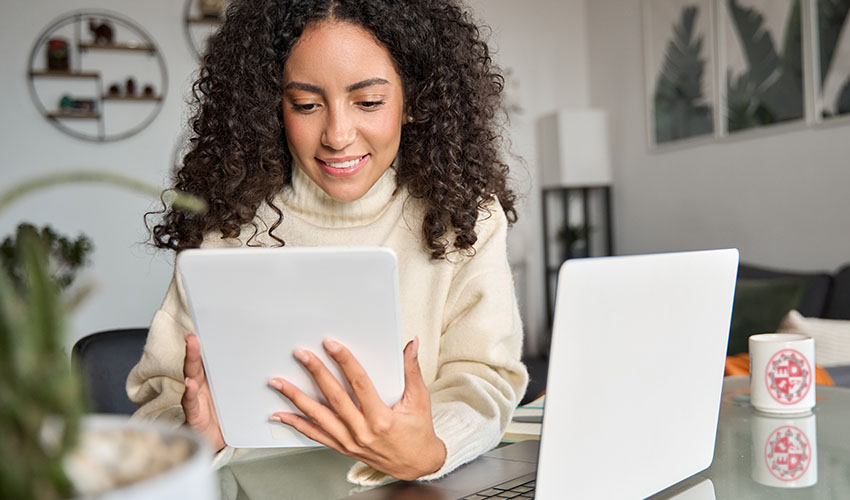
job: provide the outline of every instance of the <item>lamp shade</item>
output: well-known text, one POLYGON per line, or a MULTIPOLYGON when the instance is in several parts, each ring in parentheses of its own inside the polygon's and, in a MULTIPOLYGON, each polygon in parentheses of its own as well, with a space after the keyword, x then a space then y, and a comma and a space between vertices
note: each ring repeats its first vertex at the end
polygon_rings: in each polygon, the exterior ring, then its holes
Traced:
POLYGON ((606 115, 604 111, 595 109, 564 109, 541 117, 537 123, 541 183, 543 187, 571 187, 609 185, 612 180, 606 115))

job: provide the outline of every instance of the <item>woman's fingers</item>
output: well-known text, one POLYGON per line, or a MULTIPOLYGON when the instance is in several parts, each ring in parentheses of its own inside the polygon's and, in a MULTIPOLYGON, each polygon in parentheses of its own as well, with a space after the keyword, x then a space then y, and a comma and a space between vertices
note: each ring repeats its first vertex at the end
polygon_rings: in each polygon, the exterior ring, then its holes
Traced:
POLYGON ((408 343, 403 352, 405 387, 402 401, 420 407, 425 404, 430 409, 430 395, 422 377, 418 358, 419 340, 416 336, 413 340, 408 343))
POLYGON ((317 425, 307 419, 296 414, 284 412, 276 412, 270 419, 270 420, 282 423, 292 427, 309 438, 324 445, 334 449, 339 452, 344 454, 348 453, 344 446, 336 439, 317 425))
MULTIPOLYGON (((355 449, 356 444, 348 427, 333 411, 309 397, 294 385, 281 378, 275 378, 268 383, 291 401, 316 427, 322 429, 327 435, 331 436, 343 446, 351 450, 355 449)), ((273 414, 281 417, 289 414, 282 412, 273 414)), ((313 436, 307 435, 313 440, 313 436)))
POLYGON ((184 361, 184 376, 195 379, 199 384, 203 381, 205 377, 203 365, 201 357, 199 342, 195 334, 190 333, 185 337, 186 347, 186 351, 184 361))
POLYGON ((360 408, 368 420, 387 412, 387 407, 380 398, 369 376, 351 352, 343 345, 331 339, 325 339, 323 346, 327 352, 339 366, 360 403, 360 408))
POLYGON ((198 394, 198 386, 196 382, 187 376, 185 379, 185 388, 181 404, 183 407, 187 422, 191 425, 197 422, 200 416, 200 408, 198 394))

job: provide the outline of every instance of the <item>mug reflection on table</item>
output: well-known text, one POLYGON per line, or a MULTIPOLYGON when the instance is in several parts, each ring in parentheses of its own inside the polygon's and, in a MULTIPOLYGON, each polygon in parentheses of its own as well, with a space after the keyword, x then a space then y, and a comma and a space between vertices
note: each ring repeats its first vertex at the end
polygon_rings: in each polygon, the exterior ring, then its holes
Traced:
POLYGON ((817 483, 817 451, 816 416, 812 413, 795 417, 783 417, 765 414, 755 411, 751 423, 752 463, 751 475, 753 480, 762 485, 783 488, 796 488, 812 486, 817 483))

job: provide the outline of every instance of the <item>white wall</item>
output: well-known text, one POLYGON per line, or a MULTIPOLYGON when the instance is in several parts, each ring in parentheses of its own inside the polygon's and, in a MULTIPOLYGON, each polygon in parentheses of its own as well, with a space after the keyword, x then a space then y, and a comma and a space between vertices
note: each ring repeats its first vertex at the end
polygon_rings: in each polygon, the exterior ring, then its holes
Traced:
POLYGON ((639 0, 594 0, 588 3, 588 22, 592 104, 608 109, 612 131, 614 169, 615 239, 618 253, 634 253, 720 247, 739 247, 743 261, 782 268, 802 270, 833 270, 850 259, 850 126, 847 121, 834 126, 777 128, 768 133, 743 134, 738 138, 650 153, 646 145, 645 94, 639 0))
MULTIPOLYGON (((170 0, 112 0, 99 5, 79 0, 30 0, 4 3, 0 27, 0 110, 0 188, 36 174, 78 167, 96 167, 124 173, 164 186, 185 118, 184 98, 196 63, 184 35, 182 23, 183 1, 170 0), (58 17, 73 10, 102 7, 134 20, 152 36, 165 56, 169 79, 168 93, 161 112, 147 129, 126 140, 102 144, 83 142, 61 133, 37 113, 28 93, 26 76, 29 52, 39 33, 58 17)), ((531 350, 537 347, 536 336, 544 329, 544 310, 535 145, 534 122, 541 115, 563 106, 587 107, 589 94, 585 0, 538 0, 532 4, 510 0, 474 0, 469 3, 493 30, 491 41, 497 62, 513 71, 515 84, 508 89, 511 97, 524 111, 511 117, 512 150, 525 159, 513 161, 516 181, 525 196, 520 211, 520 221, 510 234, 510 256, 518 271, 518 283, 531 350)), ((74 316, 68 344, 87 333, 103 329, 147 325, 162 298, 170 276, 172 257, 169 253, 156 253, 142 243, 147 235, 142 222, 143 213, 155 205, 150 199, 115 188, 99 186, 58 187, 18 202, 0 216, 0 234, 6 235, 21 221, 49 223, 65 234, 86 233, 97 246, 92 265, 83 277, 98 283, 96 291, 74 316)))

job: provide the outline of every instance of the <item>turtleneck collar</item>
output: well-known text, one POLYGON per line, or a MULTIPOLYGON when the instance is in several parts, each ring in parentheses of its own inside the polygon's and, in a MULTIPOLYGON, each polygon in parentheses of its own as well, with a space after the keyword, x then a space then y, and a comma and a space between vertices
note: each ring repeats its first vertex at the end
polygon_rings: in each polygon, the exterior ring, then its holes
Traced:
POLYGON ((292 184, 282 193, 287 212, 309 223, 323 227, 353 227, 365 225, 374 221, 387 209, 396 193, 396 171, 394 166, 389 167, 363 197, 350 202, 341 202, 333 199, 308 177, 298 166, 293 164, 292 184))

